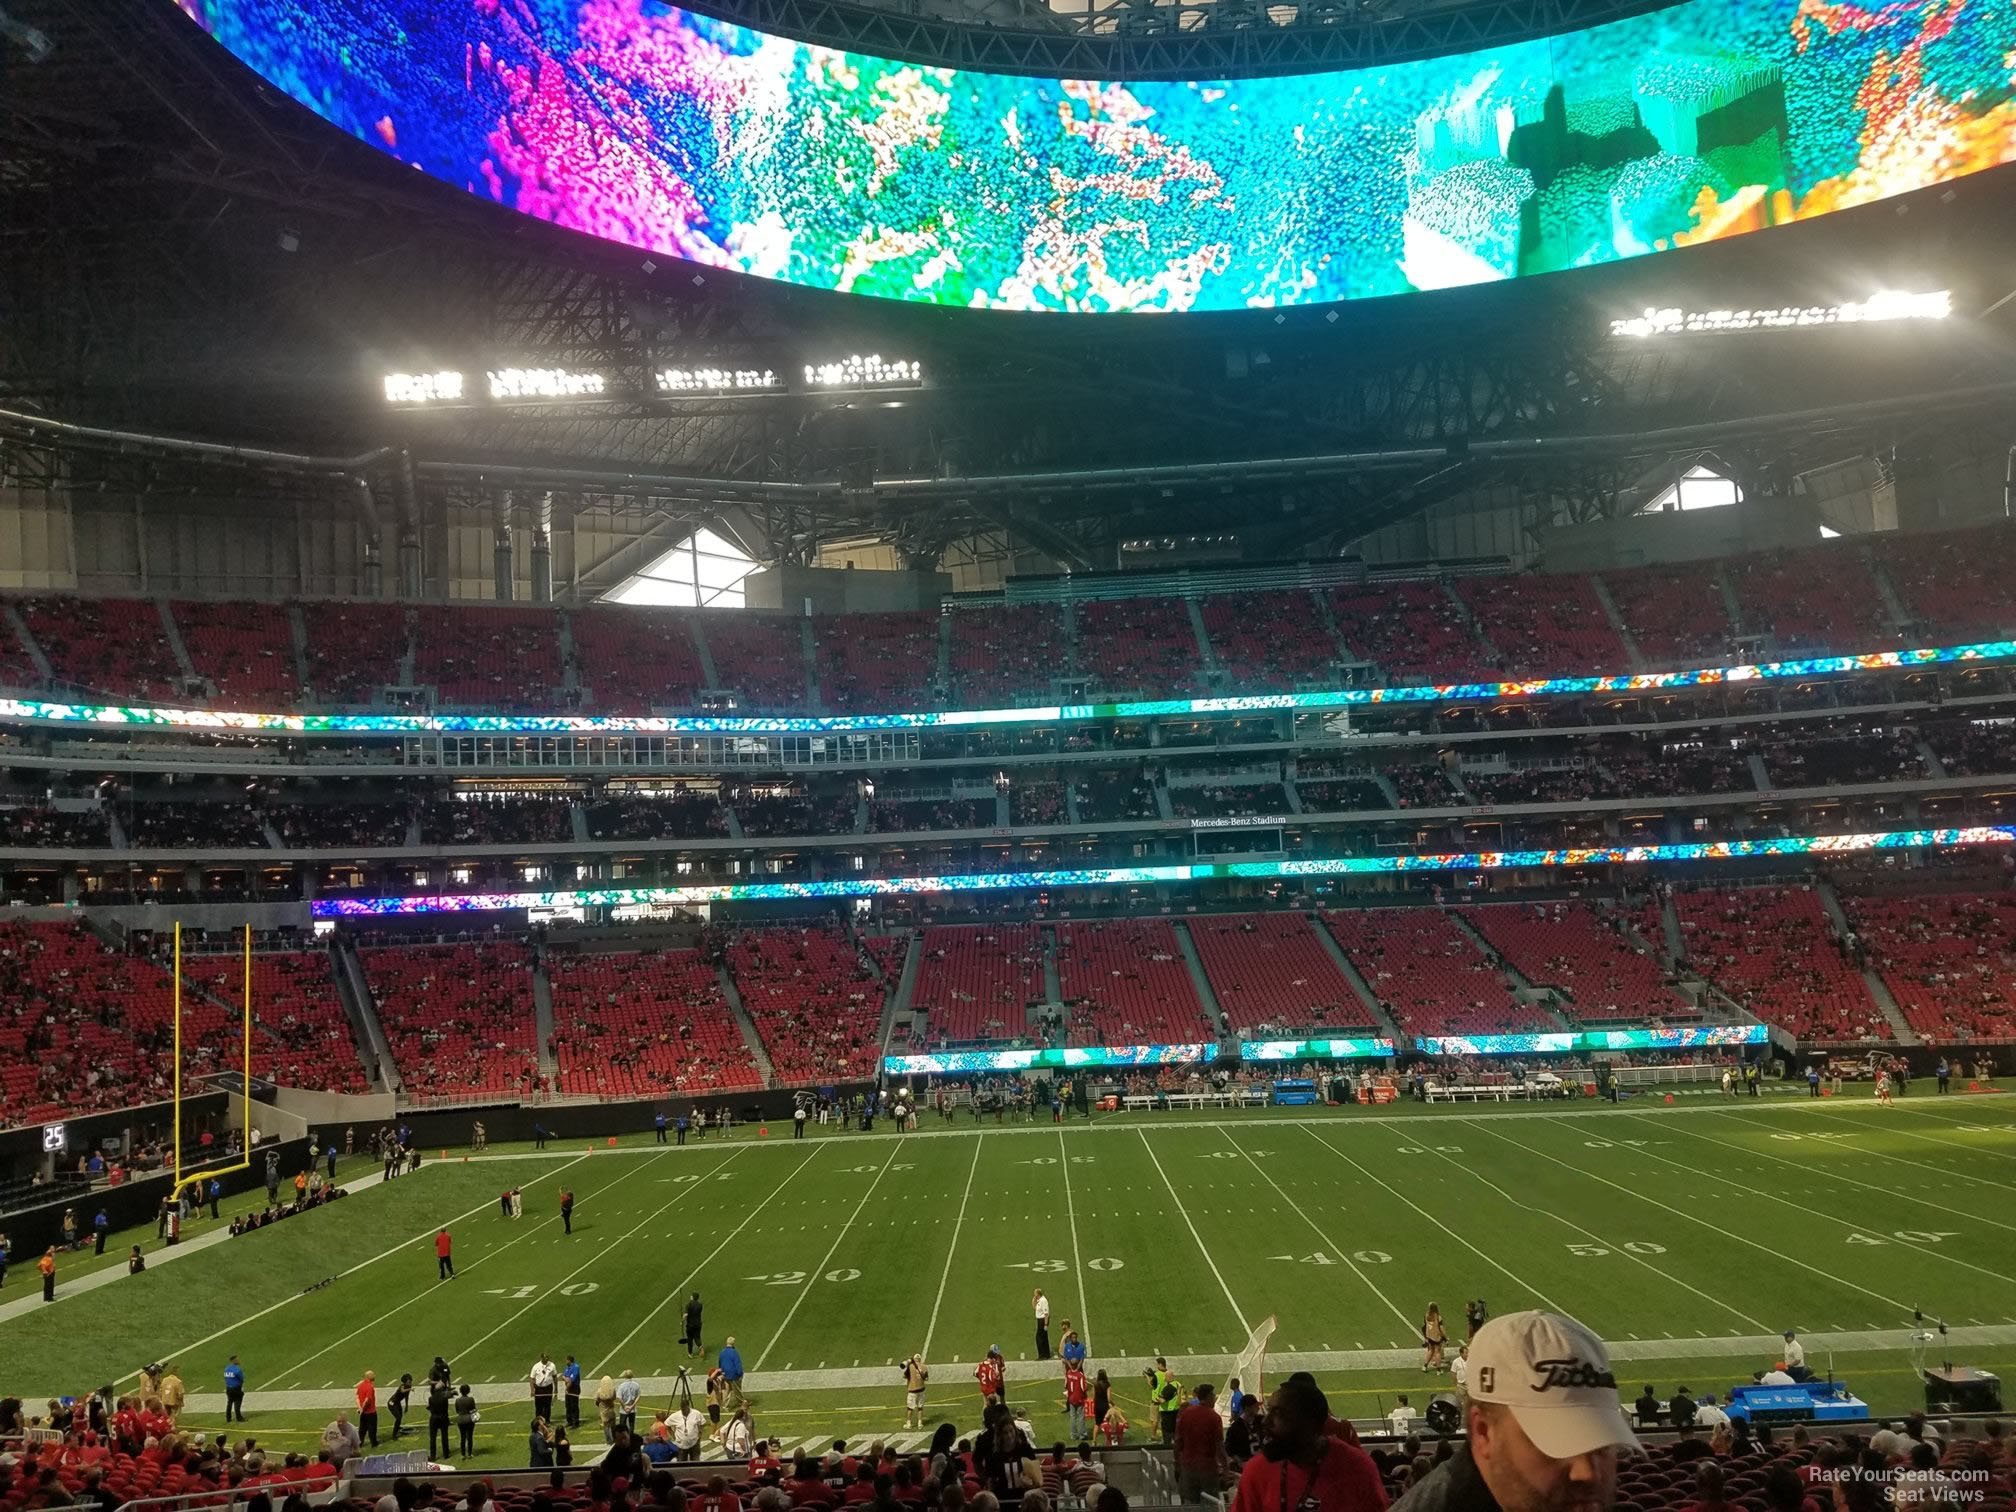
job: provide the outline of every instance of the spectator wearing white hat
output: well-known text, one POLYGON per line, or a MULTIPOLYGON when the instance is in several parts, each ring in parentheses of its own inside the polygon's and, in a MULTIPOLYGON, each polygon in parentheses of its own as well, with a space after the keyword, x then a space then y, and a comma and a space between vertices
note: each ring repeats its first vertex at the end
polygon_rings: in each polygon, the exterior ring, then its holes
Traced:
POLYGON ((1608 1512, 1616 1497, 1616 1454, 1638 1446, 1622 1407, 1604 1343, 1578 1321, 1553 1313, 1526 1310, 1490 1320, 1472 1341, 1465 1411, 1467 1443, 1395 1503, 1395 1512, 1608 1512))

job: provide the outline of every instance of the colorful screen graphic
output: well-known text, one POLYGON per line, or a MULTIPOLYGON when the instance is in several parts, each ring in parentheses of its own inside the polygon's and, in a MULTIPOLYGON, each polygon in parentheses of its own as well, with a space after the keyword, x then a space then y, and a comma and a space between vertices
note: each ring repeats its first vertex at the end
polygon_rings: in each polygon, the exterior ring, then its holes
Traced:
POLYGON ((1208 863, 809 881, 499 893, 391 896, 371 898, 317 897, 310 905, 314 918, 330 918, 638 905, 689 905, 733 901, 865 897, 1112 885, 1175 884, 1232 878, 1253 879, 1556 868, 1619 864, 1687 863, 1773 856, 1793 856, 2016 843, 2016 825, 1871 832, 1771 839, 1520 851, 1437 853, 1242 863, 1208 863))
POLYGON ((1668 1050, 1707 1047, 1735 1047, 1768 1042, 1768 1030, 1760 1024, 1646 1030, 1642 1029, 1471 1036, 1422 1037, 1415 1042, 1422 1051, 1431 1055, 1472 1056, 1636 1050, 1668 1050))
POLYGON ((1253 1042, 1241 1043, 1240 1058, 1248 1062, 1288 1062, 1306 1060, 1388 1057, 1394 1054, 1393 1042, 1384 1038, 1343 1038, 1253 1042))
POLYGON ((1802 220, 1986 169, 2016 157, 2016 105, 2010 97, 2016 11, 1998 0, 1698 0, 1558 37, 1361 70, 1245 80, 1118 84, 962 72, 808 45, 641 0, 177 0, 211 34, 272 84, 358 139, 455 187, 568 228, 702 264, 812 287, 945 305, 1072 311, 1218 310, 1308 304, 1465 285, 1614 261, 1802 220))
POLYGON ((154 706, 107 706, 0 697, 0 724, 189 730, 215 735, 401 736, 434 734, 643 735, 813 735, 885 730, 928 730, 1123 719, 1208 717, 1270 711, 1301 712, 1392 704, 1493 701, 1535 697, 1609 695, 2008 660, 2016 657, 2016 641, 1999 641, 1661 672, 1568 676, 1520 681, 1343 689, 1329 691, 894 714, 819 716, 623 716, 430 714, 300 714, 209 710, 154 706))
POLYGON ((1194 1063, 1215 1059, 1219 1048, 1215 1043, 949 1052, 886 1056, 882 1068, 888 1075, 942 1075, 999 1072, 1018 1072, 1036 1069, 1076 1070, 1194 1063))

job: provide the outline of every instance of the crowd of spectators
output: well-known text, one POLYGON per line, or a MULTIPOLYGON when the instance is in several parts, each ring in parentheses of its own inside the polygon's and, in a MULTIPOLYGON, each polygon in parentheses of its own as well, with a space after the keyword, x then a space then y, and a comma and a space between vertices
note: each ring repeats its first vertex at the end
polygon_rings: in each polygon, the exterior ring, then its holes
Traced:
POLYGON ((215 702, 234 710, 262 710, 293 707, 300 695, 292 629, 286 609, 279 604, 244 601, 176 601, 171 608, 183 646, 195 674, 210 685, 215 702))
POLYGON ((877 1073, 884 986, 861 952, 838 925, 829 920, 806 928, 781 927, 738 931, 726 947, 726 962, 781 1085, 814 1086, 872 1079, 877 1073))
POLYGON ((1328 686, 1342 654, 1326 626, 1319 601, 1311 589, 1288 589, 1206 595, 1199 600, 1199 609, 1216 661, 1226 674, 1229 686, 1242 691, 1292 692, 1305 685, 1328 686))
POLYGON ((268 842, 258 812, 242 802, 192 802, 144 800, 133 802, 121 815, 128 841, 133 847, 175 849, 230 848, 265 848, 268 842))
POLYGON ((1786 653, 1875 650, 1894 644, 1897 638, 1887 619, 1884 601, 1864 559, 1853 542, 1841 541, 1795 550, 1758 553, 1732 559, 1726 567, 1748 631, 1768 634, 1775 645, 1786 653))
POLYGON ((1685 669, 1723 664, 1736 632, 1729 619, 1727 605, 1712 563, 1649 566, 1606 573, 1601 579, 1649 669, 1685 669))
POLYGON ((1026 781, 1014 783, 1009 792, 1011 821, 1016 826, 1056 825, 1068 821, 1065 786, 1060 782, 1026 781))
POLYGON ((895 797, 879 797, 869 802, 870 830, 886 833, 937 830, 991 829, 996 827, 996 803, 991 799, 948 798, 938 799, 907 799, 895 797))
POLYGON ((1844 895, 1843 903, 1852 931, 1849 950, 1878 973, 1912 1029, 1928 1044, 2016 1039, 2016 893, 1990 893, 1951 893, 1890 897, 1844 895))
POLYGON ((49 596, 20 600, 17 608, 48 662, 56 683, 119 701, 177 703, 182 674, 154 600, 49 596))
POLYGON ((1178 599, 1143 597, 1082 602, 1076 606, 1078 666, 1097 694, 1132 690, 1164 696, 1185 696, 1203 691, 1199 644, 1185 602, 1178 599))
POLYGON ((1674 894, 1687 964, 1727 994, 1747 1012, 1813 1043, 1888 1042, 1893 1036, 1889 1025, 1861 978, 1853 945, 1842 940, 1829 922, 1819 895, 1810 888, 1761 887, 1749 889, 1685 889, 1674 894))
POLYGON ((1328 604, 1346 647, 1354 657, 1377 666, 1385 680, 1396 684, 1445 684, 1498 678, 1500 674, 1469 620, 1440 583, 1404 583, 1328 590, 1328 604))
POLYGON ((1533 985, 1556 989, 1567 996, 1564 1011, 1585 1024, 1698 1017, 1692 1005, 1669 985, 1659 960, 1627 935, 1624 917, 1581 901, 1557 900, 1538 904, 1510 904, 1462 909, 1463 915, 1492 948, 1533 985))
POLYGON ((951 615, 951 665, 957 704, 966 707, 994 707, 1044 703, 1051 697, 1053 680, 1069 674, 1068 647, 1061 610, 1053 604, 1006 604, 955 611, 951 615))
POLYGON ((1502 674, 1537 675, 1570 675, 1626 669, 1624 646, 1587 577, 1555 576, 1542 585, 1517 577, 1475 576, 1458 579, 1455 588, 1498 657, 1502 674))
POLYGON ((1317 813, 1368 810, 1390 810, 1392 806, 1377 782, 1369 777, 1344 777, 1313 780, 1297 780, 1296 788, 1304 810, 1317 813))
POLYGON ((336 706, 367 705, 375 701, 379 688, 399 685, 409 640, 405 608, 396 605, 370 602, 317 601, 300 606, 306 633, 305 658, 309 686, 320 703, 336 706))
POLYGON ((515 941, 472 940, 447 944, 379 946, 360 950, 361 962, 406 1093, 422 1099, 475 1092, 529 1094, 537 1083, 531 964, 527 947, 515 941))
POLYGON ((108 817, 102 808, 58 810, 47 805, 25 805, 0 808, 0 833, 5 835, 7 843, 30 848, 103 849, 111 844, 108 817))
POLYGON ((813 621, 819 664, 820 691, 826 708, 839 712, 900 712, 932 707, 939 643, 939 617, 935 612, 909 611, 822 616, 813 621))
POLYGON ((599 713, 640 716, 658 709, 687 710, 694 708, 707 678, 693 639, 691 615, 678 610, 597 605, 574 610, 570 618, 574 658, 580 682, 592 692, 592 707, 599 713))
POLYGON ((1214 784, 1171 787, 1168 792, 1172 811, 1178 818, 1256 818, 1285 815, 1287 811, 1286 791, 1279 782, 1268 783, 1214 784))
POLYGON ((1830 722, 1817 727, 1805 726, 1753 730, 1749 740, 1761 756, 1774 787, 1783 788, 1880 783, 1928 776, 1916 728, 1830 722))
POLYGON ((1461 775, 1465 786, 1475 801, 1482 804, 1545 803, 1573 802, 1622 796, 1614 780, 1600 768, 1593 765, 1523 768, 1500 772, 1466 768, 1461 775))
MULTIPOLYGON (((274 1079, 286 1086, 333 1093, 360 1093, 371 1090, 360 1059, 356 1039, 339 998, 330 957, 326 950, 255 952, 251 959, 251 989, 255 1023, 254 1040, 274 1079)), ((245 963, 236 952, 194 956, 184 953, 184 980, 234 1011, 242 999, 245 963)))
POLYGON ((1321 919, 1399 1030, 1412 1036, 1543 1031, 1556 1027, 1543 1012, 1515 998, 1502 973, 1446 911, 1436 908, 1376 908, 1327 911, 1321 919))
POLYGON ((553 1005, 554 1033, 549 1049, 557 1069, 561 1093, 612 1098, 710 1094, 758 1088, 762 1078, 728 1006, 716 966, 698 950, 595 951, 554 948, 545 958, 553 1005))
POLYGON ((710 652, 720 686, 737 693, 744 708, 801 711, 808 707, 807 668, 799 620, 787 616, 750 613, 708 615, 695 623, 710 652))
POLYGON ((484 796, 428 801, 418 807, 422 843, 427 845, 498 844, 541 844, 574 840, 572 796, 484 796))
POLYGON ((936 926, 924 931, 911 1006, 927 1015, 925 1042, 931 1046, 1013 1040, 1026 1034, 1028 1006, 1044 999, 1044 939, 1039 926, 1013 923, 1000 925, 936 926))
POLYGON ((434 687, 438 701, 447 706, 511 712, 546 712, 562 707, 563 672, 557 618, 551 608, 425 605, 415 609, 414 676, 417 684, 434 687))
POLYGON ((1175 1044, 1210 1041, 1214 1036, 1170 922, 1162 919, 1117 918, 1082 922, 1066 922, 1056 925, 1056 963, 1062 996, 1068 1010, 1069 1043, 1080 1045, 1175 1044))
POLYGON ((408 841, 413 813, 407 802, 346 801, 269 801, 261 810, 288 849, 324 849, 404 846, 408 841))
POLYGON ((1130 770, 1079 769, 1073 779, 1078 791, 1080 821, 1087 823, 1105 823, 1156 819, 1159 815, 1153 778, 1144 767, 1130 770))
POLYGON ((1925 730, 1926 739, 1947 775, 1958 777, 2016 772, 2016 721, 1999 717, 1977 719, 1942 718, 1929 721, 1925 730))
POLYGON ((644 840, 724 837, 729 834, 726 811, 714 792, 681 788, 669 793, 606 798, 589 803, 586 808, 587 831, 594 840, 644 840))

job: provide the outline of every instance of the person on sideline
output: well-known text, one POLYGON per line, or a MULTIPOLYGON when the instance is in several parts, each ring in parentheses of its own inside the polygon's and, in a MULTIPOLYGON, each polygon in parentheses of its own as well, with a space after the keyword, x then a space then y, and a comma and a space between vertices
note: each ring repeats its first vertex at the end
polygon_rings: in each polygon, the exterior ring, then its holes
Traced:
POLYGON ((1052 1356, 1049 1334, 1050 1304, 1041 1288, 1035 1288, 1032 1300, 1032 1306, 1034 1315, 1036 1356, 1039 1361, 1047 1360, 1052 1356))
POLYGON ((1430 1303, 1421 1326, 1421 1335, 1424 1346, 1423 1368, 1427 1373, 1443 1369, 1447 1331, 1442 1319, 1438 1304, 1430 1303))
POLYGON ((227 1423, 235 1420, 241 1423, 245 1420, 243 1405, 246 1375, 237 1355, 229 1355, 223 1374, 226 1401, 225 1408, 225 1419, 227 1423))
POLYGON ((375 1372, 367 1369, 357 1384, 355 1391, 358 1411, 357 1430, 360 1445, 367 1441, 375 1449, 378 1445, 378 1417, 375 1372))
POLYGON ((444 1227, 438 1231, 435 1240, 435 1246, 437 1257, 437 1279, 455 1279, 455 1270, 452 1258, 452 1238, 449 1230, 444 1227))
MULTIPOLYGON (((1508 1314, 1487 1324, 1474 1341, 1471 1385, 1465 1403, 1466 1442, 1451 1457, 1415 1483, 1395 1505, 1394 1512, 1608 1512, 1615 1502, 1617 1454, 1637 1449, 1637 1441, 1620 1403, 1606 1348, 1596 1335, 1571 1318, 1541 1310, 1508 1314)), ((1234 1512, 1261 1512, 1235 1503, 1234 1512)))
POLYGON ((920 1353, 913 1353, 902 1367, 905 1389, 906 1429, 921 1429, 929 1370, 920 1353))

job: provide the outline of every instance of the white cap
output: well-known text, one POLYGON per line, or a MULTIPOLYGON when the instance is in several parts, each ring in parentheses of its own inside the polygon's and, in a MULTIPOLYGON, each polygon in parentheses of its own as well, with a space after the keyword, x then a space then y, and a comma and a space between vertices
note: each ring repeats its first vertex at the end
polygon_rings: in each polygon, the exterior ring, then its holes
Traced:
POLYGON ((1543 1454, 1559 1461, 1610 1447, 1634 1449, 1639 1446, 1621 1406, 1604 1343, 1581 1323, 1560 1314, 1534 1310, 1506 1314, 1488 1321, 1471 1340, 1468 1396, 1476 1401, 1509 1407, 1523 1432, 1543 1454))

